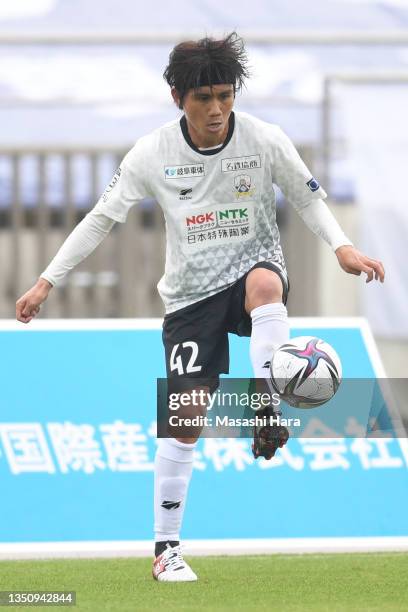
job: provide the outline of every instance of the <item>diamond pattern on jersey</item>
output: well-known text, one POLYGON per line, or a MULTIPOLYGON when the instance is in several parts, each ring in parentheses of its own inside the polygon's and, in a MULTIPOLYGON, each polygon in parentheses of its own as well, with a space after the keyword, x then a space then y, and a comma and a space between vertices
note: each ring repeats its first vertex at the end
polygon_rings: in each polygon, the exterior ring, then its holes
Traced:
POLYGON ((201 155, 186 144, 178 119, 141 138, 126 156, 121 166, 122 170, 104 198, 99 201, 95 209, 117 221, 124 222, 130 208, 146 197, 154 197, 161 207, 166 218, 167 238, 165 274, 157 285, 167 312, 173 312, 227 288, 256 264, 262 261, 270 261, 285 269, 276 217, 274 183, 279 186, 288 201, 298 210, 314 199, 327 197, 324 190, 319 187, 289 139, 279 127, 262 121, 246 113, 236 112, 234 132, 225 148, 214 155, 201 155), (180 200, 180 193, 191 190, 191 200, 180 200), (199 167, 204 171, 199 176, 193 170, 199 167))
MULTIPOLYGON (((247 204, 255 206, 256 233, 254 238, 233 245, 214 246, 195 253, 191 253, 183 264, 172 267, 172 274, 168 276, 168 285, 178 286, 183 285, 188 291, 181 299, 174 301, 168 312, 182 308, 193 302, 210 296, 227 287, 239 279, 256 264, 262 261, 269 261, 278 265, 286 276, 286 268, 281 248, 279 242, 279 232, 275 223, 267 222, 264 207, 252 201, 247 204), (199 296, 192 300, 191 295, 199 296)), ((269 210, 270 218, 274 217, 273 209, 269 210)))

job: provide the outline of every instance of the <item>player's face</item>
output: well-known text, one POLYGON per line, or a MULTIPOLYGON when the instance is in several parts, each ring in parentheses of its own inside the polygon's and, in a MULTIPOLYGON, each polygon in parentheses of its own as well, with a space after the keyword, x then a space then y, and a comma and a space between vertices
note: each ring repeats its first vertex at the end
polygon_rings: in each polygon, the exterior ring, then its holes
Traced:
MULTIPOLYGON (((210 147, 222 143, 226 137, 228 130, 228 122, 234 103, 234 89, 232 84, 206 86, 189 90, 183 100, 183 108, 186 118, 190 136, 194 144, 199 147, 210 147)), ((173 98, 178 102, 177 92, 173 92, 173 98)))

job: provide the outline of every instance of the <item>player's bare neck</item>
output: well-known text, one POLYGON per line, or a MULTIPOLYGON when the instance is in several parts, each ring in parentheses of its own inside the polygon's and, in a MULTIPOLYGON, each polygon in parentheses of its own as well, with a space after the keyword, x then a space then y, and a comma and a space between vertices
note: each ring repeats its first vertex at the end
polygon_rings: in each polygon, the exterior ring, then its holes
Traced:
POLYGON ((205 135, 195 130, 193 126, 187 121, 188 132, 192 142, 197 148, 201 149, 205 149, 222 145, 226 138, 228 133, 228 122, 227 124, 222 132, 222 133, 211 135, 205 135))
POLYGON ((182 134, 187 144, 195 151, 204 155, 215 155, 226 147, 233 136, 235 123, 235 118, 234 113, 230 113, 227 124, 219 129, 215 128, 214 133, 211 133, 211 129, 204 125, 202 129, 188 120, 187 116, 184 114, 180 120, 180 126, 182 134))

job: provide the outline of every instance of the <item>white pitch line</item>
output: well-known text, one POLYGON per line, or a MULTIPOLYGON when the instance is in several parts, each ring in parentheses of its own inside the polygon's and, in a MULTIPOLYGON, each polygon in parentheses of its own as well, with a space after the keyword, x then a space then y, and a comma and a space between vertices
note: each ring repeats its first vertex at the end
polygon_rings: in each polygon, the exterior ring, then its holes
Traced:
MULTIPOLYGON (((404 552, 408 552, 408 536, 386 536, 382 537, 340 537, 318 538, 262 539, 189 540, 183 541, 182 545, 186 555, 197 556, 203 556, 275 554, 312 554, 347 553, 404 552)), ((153 557, 153 542, 145 541, 105 541, 22 543, 6 543, 0 544, 0 560, 13 559, 79 558, 153 557)))

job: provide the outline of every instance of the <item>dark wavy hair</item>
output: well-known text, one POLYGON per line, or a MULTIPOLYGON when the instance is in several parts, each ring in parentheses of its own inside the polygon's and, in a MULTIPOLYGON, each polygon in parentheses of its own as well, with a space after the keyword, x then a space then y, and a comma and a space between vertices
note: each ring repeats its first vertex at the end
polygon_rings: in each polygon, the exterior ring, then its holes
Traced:
POLYGON ((229 83, 233 84, 234 92, 242 90, 245 79, 250 76, 247 56, 243 40, 234 31, 220 41, 207 37, 197 41, 187 41, 179 43, 171 52, 169 58, 169 63, 164 72, 163 76, 170 87, 174 87, 179 94, 181 103, 188 90, 197 88, 203 85, 211 85, 229 83))

